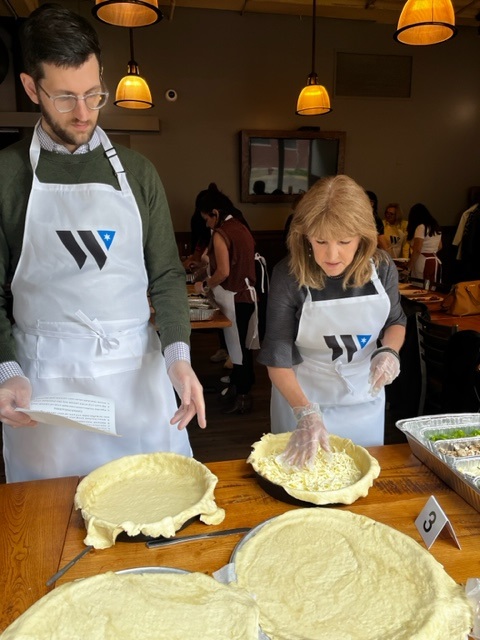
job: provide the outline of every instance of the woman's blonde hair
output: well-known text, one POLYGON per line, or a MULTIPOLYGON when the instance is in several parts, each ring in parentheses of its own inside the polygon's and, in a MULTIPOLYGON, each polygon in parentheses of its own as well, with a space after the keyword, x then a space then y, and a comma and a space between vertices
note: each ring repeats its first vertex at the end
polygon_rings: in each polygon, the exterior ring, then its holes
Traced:
POLYGON ((385 208, 384 216, 385 218, 385 214, 388 209, 395 209, 396 218, 396 222, 401 222, 403 218, 403 212, 401 208, 399 203, 389 203, 385 208))
POLYGON ((352 262, 345 271, 342 288, 363 286, 371 279, 371 258, 374 257, 377 265, 380 258, 376 252, 377 244, 377 231, 370 201, 363 188, 347 175, 337 175, 332 177, 322 178, 313 185, 298 204, 294 213, 287 242, 290 253, 289 266, 300 287, 305 286, 322 289, 326 282, 326 274, 315 261, 308 237, 326 240, 340 240, 345 238, 361 236, 359 246, 352 262))

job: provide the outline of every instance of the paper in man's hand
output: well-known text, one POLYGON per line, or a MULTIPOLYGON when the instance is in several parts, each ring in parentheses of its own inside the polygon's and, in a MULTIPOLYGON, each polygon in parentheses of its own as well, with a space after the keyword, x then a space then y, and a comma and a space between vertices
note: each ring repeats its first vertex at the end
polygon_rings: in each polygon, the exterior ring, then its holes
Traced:
POLYGON ((114 402, 107 398, 77 393, 70 393, 57 396, 43 396, 32 398, 29 409, 17 408, 16 410, 25 413, 38 422, 63 427, 69 427, 84 430, 98 432, 119 437, 115 428, 115 413, 114 402))

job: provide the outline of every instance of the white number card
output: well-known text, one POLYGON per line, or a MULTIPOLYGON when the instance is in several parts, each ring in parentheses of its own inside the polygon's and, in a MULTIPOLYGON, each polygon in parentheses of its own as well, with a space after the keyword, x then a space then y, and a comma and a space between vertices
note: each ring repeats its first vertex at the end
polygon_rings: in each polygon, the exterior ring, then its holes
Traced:
POLYGON ((415 524, 427 547, 429 550, 445 526, 460 550, 461 547, 453 528, 448 518, 435 497, 431 496, 415 521, 415 524))

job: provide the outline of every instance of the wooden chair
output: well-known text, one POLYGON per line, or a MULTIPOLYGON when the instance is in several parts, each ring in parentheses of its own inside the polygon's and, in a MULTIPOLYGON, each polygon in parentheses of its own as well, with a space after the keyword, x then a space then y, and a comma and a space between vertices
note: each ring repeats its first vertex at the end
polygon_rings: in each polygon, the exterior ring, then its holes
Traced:
POLYGON ((445 361, 445 354, 450 337, 458 331, 458 325, 446 326, 429 321, 422 314, 417 314, 416 318, 418 343, 420 358, 421 380, 421 391, 419 404, 418 415, 426 415, 444 413, 443 392, 446 368, 445 361))

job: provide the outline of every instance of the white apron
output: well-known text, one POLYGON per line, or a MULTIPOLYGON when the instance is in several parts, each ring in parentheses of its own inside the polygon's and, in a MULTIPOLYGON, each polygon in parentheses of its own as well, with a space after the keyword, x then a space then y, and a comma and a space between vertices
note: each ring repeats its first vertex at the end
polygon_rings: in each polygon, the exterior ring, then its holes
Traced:
MULTIPOLYGON (((223 329, 228 353, 233 364, 239 365, 243 365, 243 358, 238 329, 236 322, 235 302, 234 301, 236 293, 225 289, 220 285, 212 288, 212 290, 215 300, 223 314, 232 322, 232 325, 223 329)), ((255 288, 249 284, 247 277, 245 280, 249 289, 254 306, 254 310, 250 318, 248 328, 246 345, 248 349, 259 349, 258 318, 258 311, 256 293, 255 288)))
POLYGON ((418 257, 412 270, 410 276, 412 279, 424 280, 424 287, 427 281, 431 283, 436 282, 440 282, 441 278, 441 267, 442 263, 435 253, 421 253, 418 257))
MULTIPOLYGON (((384 444, 384 414, 385 396, 383 391, 375 398, 370 395, 368 382, 371 355, 376 348, 376 342, 387 319, 390 309, 390 300, 372 264, 372 280, 377 293, 373 295, 313 302, 309 291, 302 310, 296 342, 303 362, 293 367, 299 383, 310 402, 318 402, 323 413, 325 425, 328 431, 339 436, 352 439, 357 444, 368 446, 384 444)), ((286 401, 276 388, 272 386, 271 415, 271 430, 275 433, 291 431, 296 425, 292 410, 286 401)))
POLYGON ((11 285, 14 301, 14 334, 19 362, 32 384, 34 396, 78 392, 112 398, 115 402, 116 429, 121 438, 41 424, 34 428, 3 426, 4 450, 7 482, 86 474, 104 463, 129 454, 158 451, 171 451, 192 456, 187 433, 168 424, 177 407, 173 389, 167 374, 159 340, 149 320, 150 312, 146 294, 148 283, 143 254, 141 217, 121 163, 104 131, 98 129, 102 144, 116 174, 121 190, 99 183, 69 185, 40 183, 35 175, 40 153, 40 146, 35 128, 30 149, 33 180, 26 216, 22 253, 11 285))

